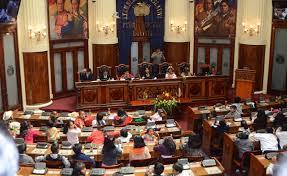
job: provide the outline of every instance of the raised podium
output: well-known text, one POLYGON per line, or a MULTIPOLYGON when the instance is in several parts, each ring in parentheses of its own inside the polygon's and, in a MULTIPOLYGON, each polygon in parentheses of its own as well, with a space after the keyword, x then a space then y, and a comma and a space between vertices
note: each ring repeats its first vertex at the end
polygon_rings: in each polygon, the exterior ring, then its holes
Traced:
POLYGON ((253 95, 255 86, 255 80, 256 72, 255 70, 245 69, 237 69, 235 72, 235 94, 243 99, 251 99, 253 95))

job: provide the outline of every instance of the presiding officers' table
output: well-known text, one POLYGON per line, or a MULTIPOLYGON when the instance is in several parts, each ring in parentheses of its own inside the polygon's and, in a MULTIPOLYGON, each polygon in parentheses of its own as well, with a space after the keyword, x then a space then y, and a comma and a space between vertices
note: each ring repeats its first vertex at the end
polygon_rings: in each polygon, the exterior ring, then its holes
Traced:
POLYGON ((152 100, 164 92, 169 92, 172 96, 181 98, 185 101, 182 102, 190 102, 186 100, 198 101, 196 100, 224 99, 228 96, 227 95, 228 90, 231 86, 229 76, 198 76, 194 77, 190 77, 171 79, 156 79, 144 80, 136 79, 128 81, 128 80, 93 81, 89 82, 76 82, 77 94, 77 109, 95 109, 113 107, 122 107, 129 106, 133 105, 133 102, 145 100, 152 100))

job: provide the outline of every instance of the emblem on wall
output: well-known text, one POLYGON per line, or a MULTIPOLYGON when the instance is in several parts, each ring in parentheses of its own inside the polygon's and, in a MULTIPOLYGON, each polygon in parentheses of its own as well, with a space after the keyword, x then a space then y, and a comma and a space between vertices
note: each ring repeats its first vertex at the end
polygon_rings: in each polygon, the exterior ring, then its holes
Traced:
POLYGON ((8 76, 13 76, 15 71, 15 70, 13 66, 14 65, 9 65, 7 69, 7 71, 6 71, 8 76))

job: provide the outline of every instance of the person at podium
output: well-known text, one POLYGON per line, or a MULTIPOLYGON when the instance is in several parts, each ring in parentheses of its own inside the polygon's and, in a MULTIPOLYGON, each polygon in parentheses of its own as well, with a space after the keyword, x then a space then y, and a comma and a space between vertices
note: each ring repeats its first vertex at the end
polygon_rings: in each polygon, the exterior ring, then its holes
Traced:
POLYGON ((167 79, 173 79, 177 78, 176 73, 175 75, 174 68, 171 66, 170 65, 167 69, 167 71, 165 77, 167 79))
POLYGON ((159 49, 157 49, 153 52, 151 57, 153 65, 154 64, 159 64, 166 61, 166 60, 162 51, 158 48, 159 49))
POLYGON ((180 73, 181 77, 187 77, 192 76, 192 73, 190 73, 190 70, 188 66, 185 66, 182 70, 181 75, 180 73))
POLYGON ((142 76, 142 79, 152 79, 153 77, 151 73, 150 74, 150 69, 147 67, 146 67, 142 76))
POLYGON ((111 79, 111 78, 107 70, 105 70, 102 72, 103 73, 99 75, 99 79, 102 81, 107 81, 111 79))

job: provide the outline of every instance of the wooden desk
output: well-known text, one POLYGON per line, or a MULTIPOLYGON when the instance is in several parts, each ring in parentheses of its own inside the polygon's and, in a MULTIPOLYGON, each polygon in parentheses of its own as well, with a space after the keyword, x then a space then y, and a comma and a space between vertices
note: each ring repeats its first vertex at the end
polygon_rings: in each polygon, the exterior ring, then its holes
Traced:
MULTIPOLYGON (((157 131, 156 131, 159 135, 161 137, 172 135, 181 135, 181 129, 178 123, 176 121, 176 127, 168 128, 164 125, 166 124, 157 124, 156 127, 161 130, 157 131)), ((135 128, 136 129, 128 131, 133 135, 140 135, 140 133, 147 127, 145 126, 135 126, 135 128)), ((86 142, 87 137, 91 135, 92 132, 81 132, 80 136, 79 137, 79 141, 84 143, 85 142, 86 142)), ((45 131, 40 131, 40 133, 38 137, 38 139, 46 139, 47 136, 45 131)), ((115 134, 119 134, 121 129, 125 127, 115 127, 114 131, 112 131, 109 133, 115 134)), ((66 134, 63 134, 63 132, 60 132, 60 137, 61 137, 60 141, 66 140, 66 134)), ((35 130, 39 130, 39 128, 37 127, 32 128, 35 130)), ((58 129, 59 131, 62 129, 58 129)))
MULTIPOLYGON (((216 176, 223 175, 224 171, 224 169, 218 161, 216 159, 217 165, 217 166, 212 167, 216 169, 221 173, 215 174, 209 173, 211 168, 206 168, 202 167, 200 162, 196 162, 190 163, 190 170, 186 170, 184 171, 187 175, 202 176, 216 176)), ((33 168, 31 167, 20 167, 20 168, 17 174, 19 176, 23 176, 32 175, 33 168)), ((144 176, 148 168, 149 167, 137 167, 136 166, 134 175, 137 176, 144 176)), ((46 176, 53 176, 60 175, 61 170, 59 169, 48 169, 46 176)), ((114 173, 119 171, 118 167, 117 169, 106 169, 106 171, 105 176, 110 176, 114 173)), ((165 165, 165 167, 164 174, 167 175, 172 173, 172 165, 165 165)), ((89 171, 88 169, 86 175, 89 175, 89 171)))
POLYGON ((222 163, 225 169, 226 173, 231 174, 233 170, 232 169, 233 164, 233 160, 235 157, 236 151, 236 147, 234 143, 235 137, 236 139, 236 134, 229 134, 225 133, 224 136, 223 152, 222 163))
MULTIPOLYGON (((26 153, 30 156, 34 157, 44 155, 50 154, 51 153, 50 146, 51 146, 50 144, 48 149, 40 149, 36 148, 36 144, 27 144, 27 149, 26 153)), ((92 158, 93 156, 96 161, 102 161, 102 145, 98 145, 96 150, 95 148, 91 153, 90 149, 84 149, 83 152, 87 155, 91 156, 92 158)), ((128 142, 130 143, 123 143, 122 145, 123 149, 123 153, 121 157, 118 159, 123 160, 129 160, 129 155, 130 151, 133 147, 133 142, 128 142)), ((155 158, 159 157, 159 154, 154 152, 153 148, 154 148, 155 144, 156 146, 155 142, 146 142, 147 147, 148 147, 151 154, 153 158, 155 158)), ((60 149, 59 152, 60 154, 69 158, 74 154, 73 150, 71 149, 60 149)), ((177 149, 177 153, 180 153, 180 145, 182 144, 181 139, 175 139, 175 141, 177 149)))
POLYGON ((251 154, 250 166, 249 175, 250 176, 266 176, 266 170, 269 165, 271 162, 271 160, 267 160, 264 155, 257 155, 251 154))
MULTIPOLYGON (((215 133, 215 129, 211 126, 214 124, 215 120, 216 119, 212 119, 208 120, 203 120, 203 134, 202 147, 204 151, 205 152, 209 155, 211 151, 210 152, 211 148, 212 138, 213 137, 215 133)), ((225 119, 226 123, 228 124, 230 128, 229 129, 229 133, 237 133, 238 130, 241 125, 241 122, 234 122, 233 119, 225 119)), ((243 118, 247 123, 249 126, 252 125, 252 122, 249 117, 244 117, 246 118, 243 118)))
POLYGON ((141 105, 141 103, 150 105, 150 101, 144 101, 147 99, 152 100, 165 91, 167 91, 176 97, 180 96, 184 102, 190 102, 190 100, 195 101, 199 100, 222 99, 226 98, 228 89, 231 87, 228 76, 209 76, 205 77, 192 77, 172 79, 143 80, 119 81, 103 81, 81 82, 76 82, 77 94, 77 109, 94 109, 112 107, 124 107, 130 105, 141 105))

